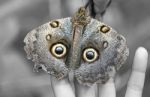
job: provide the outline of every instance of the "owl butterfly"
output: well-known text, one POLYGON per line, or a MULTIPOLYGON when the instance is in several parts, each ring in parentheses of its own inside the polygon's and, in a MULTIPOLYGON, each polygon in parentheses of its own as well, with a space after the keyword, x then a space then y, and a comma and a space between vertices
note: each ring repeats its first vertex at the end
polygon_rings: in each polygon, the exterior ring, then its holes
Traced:
POLYGON ((35 29, 28 33, 24 40, 25 44, 26 44, 24 48, 27 54, 27 57, 32 60, 35 64, 35 68, 37 71, 40 67, 41 68, 49 74, 56 77, 56 78, 60 80, 64 78, 71 78, 84 85, 91 85, 95 83, 105 83, 112 75, 114 73, 119 70, 119 69, 126 60, 129 53, 129 51, 126 44, 126 39, 121 35, 117 33, 114 29, 107 25, 95 19, 91 18, 85 8, 81 7, 76 13, 73 17, 63 18, 65 19, 59 19, 52 21, 49 22, 35 29))

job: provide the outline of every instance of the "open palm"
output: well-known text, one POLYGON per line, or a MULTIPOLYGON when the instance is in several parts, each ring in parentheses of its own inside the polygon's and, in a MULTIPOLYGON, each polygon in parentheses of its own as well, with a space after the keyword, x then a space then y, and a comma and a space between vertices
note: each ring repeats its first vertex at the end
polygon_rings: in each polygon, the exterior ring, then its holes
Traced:
MULTIPOLYGON (((88 87, 77 84, 75 84, 75 90, 73 89, 71 84, 67 79, 61 80, 59 81, 52 77, 51 76, 52 88, 53 88, 55 97, 116 97, 116 91, 114 83, 114 79, 112 78, 111 77, 107 83, 102 85, 98 84, 91 87, 88 87)), ((132 68, 132 72, 129 79, 126 92, 125 97, 142 97, 142 93, 144 84, 146 68, 147 68, 148 53, 146 49, 142 47, 139 47, 136 51, 134 59, 132 68)))

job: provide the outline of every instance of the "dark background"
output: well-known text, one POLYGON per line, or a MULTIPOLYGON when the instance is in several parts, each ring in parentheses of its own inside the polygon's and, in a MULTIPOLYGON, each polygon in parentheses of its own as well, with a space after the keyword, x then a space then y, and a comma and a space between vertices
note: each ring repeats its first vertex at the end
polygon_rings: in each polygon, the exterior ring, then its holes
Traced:
MULTIPOLYGON (((0 0, 0 97, 52 97, 52 91, 50 87, 50 80, 48 75, 42 72, 37 73, 33 72, 33 64, 31 61, 27 60, 25 52, 23 48, 24 45, 23 40, 26 34, 31 30, 51 20, 65 17, 72 16, 75 11, 81 6, 85 4, 86 0, 0 0)), ((140 46, 144 46, 150 52, 150 8, 149 3, 150 5, 150 0, 113 0, 111 5, 107 10, 103 18, 103 21, 114 28, 120 33, 126 37, 128 46, 130 50, 130 55, 126 63, 117 74, 116 81, 117 93, 117 97, 123 97, 126 89, 126 84, 129 77, 131 71, 131 67, 134 55, 136 48, 140 46)), ((143 97, 149 97, 150 93, 149 91, 150 89, 150 63, 149 61, 147 70, 146 75, 145 85, 143 93, 143 97)))

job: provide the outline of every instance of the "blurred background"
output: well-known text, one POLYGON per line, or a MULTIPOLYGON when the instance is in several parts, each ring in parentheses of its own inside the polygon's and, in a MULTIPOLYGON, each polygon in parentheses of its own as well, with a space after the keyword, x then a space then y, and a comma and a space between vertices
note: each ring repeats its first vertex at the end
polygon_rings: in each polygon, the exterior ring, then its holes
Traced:
MULTIPOLYGON (((88 0, 0 0, 0 97, 53 97, 52 90, 50 87, 50 80, 49 75, 42 72, 37 73, 33 71, 33 65, 34 63, 29 60, 27 60, 25 52, 23 48, 24 44, 23 42, 24 38, 29 31, 51 20, 65 17, 72 16, 75 11, 81 6, 85 5, 84 3, 88 0)), ((103 17, 103 21, 115 29, 126 37, 128 46, 130 50, 130 55, 126 63, 117 74, 116 81, 117 93, 117 97, 124 97, 126 86, 127 81, 131 72, 131 68, 134 55, 135 51, 139 46, 144 46, 150 52, 150 8, 149 3, 150 5, 150 0, 113 0, 110 6, 103 17)), ((147 70, 146 75, 145 85, 143 93, 143 97, 149 97, 150 93, 150 61, 149 61, 147 70)))

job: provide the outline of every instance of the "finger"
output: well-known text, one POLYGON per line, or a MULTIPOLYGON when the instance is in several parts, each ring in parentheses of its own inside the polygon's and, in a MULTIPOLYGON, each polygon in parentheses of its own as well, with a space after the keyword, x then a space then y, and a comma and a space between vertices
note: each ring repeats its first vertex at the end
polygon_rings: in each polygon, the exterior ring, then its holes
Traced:
POLYGON ((80 84, 77 82, 75 82, 75 85, 76 97, 97 97, 97 90, 96 92, 97 88, 97 85, 96 84, 92 86, 87 86, 80 84))
POLYGON ((98 92, 99 90, 99 97, 116 97, 116 93, 115 88, 114 79, 111 77, 108 81, 107 83, 103 84, 99 84, 99 85, 98 88, 99 86, 98 92))
POLYGON ((148 57, 148 53, 146 49, 142 47, 139 47, 136 51, 133 64, 132 71, 128 84, 126 93, 125 97, 142 97, 142 92, 144 84, 145 76, 145 74, 147 66, 148 57))
POLYGON ((68 79, 57 80, 57 79, 51 76, 50 81, 51 79, 51 84, 53 89, 54 95, 56 97, 75 97, 74 91, 73 90, 68 80, 68 79))

